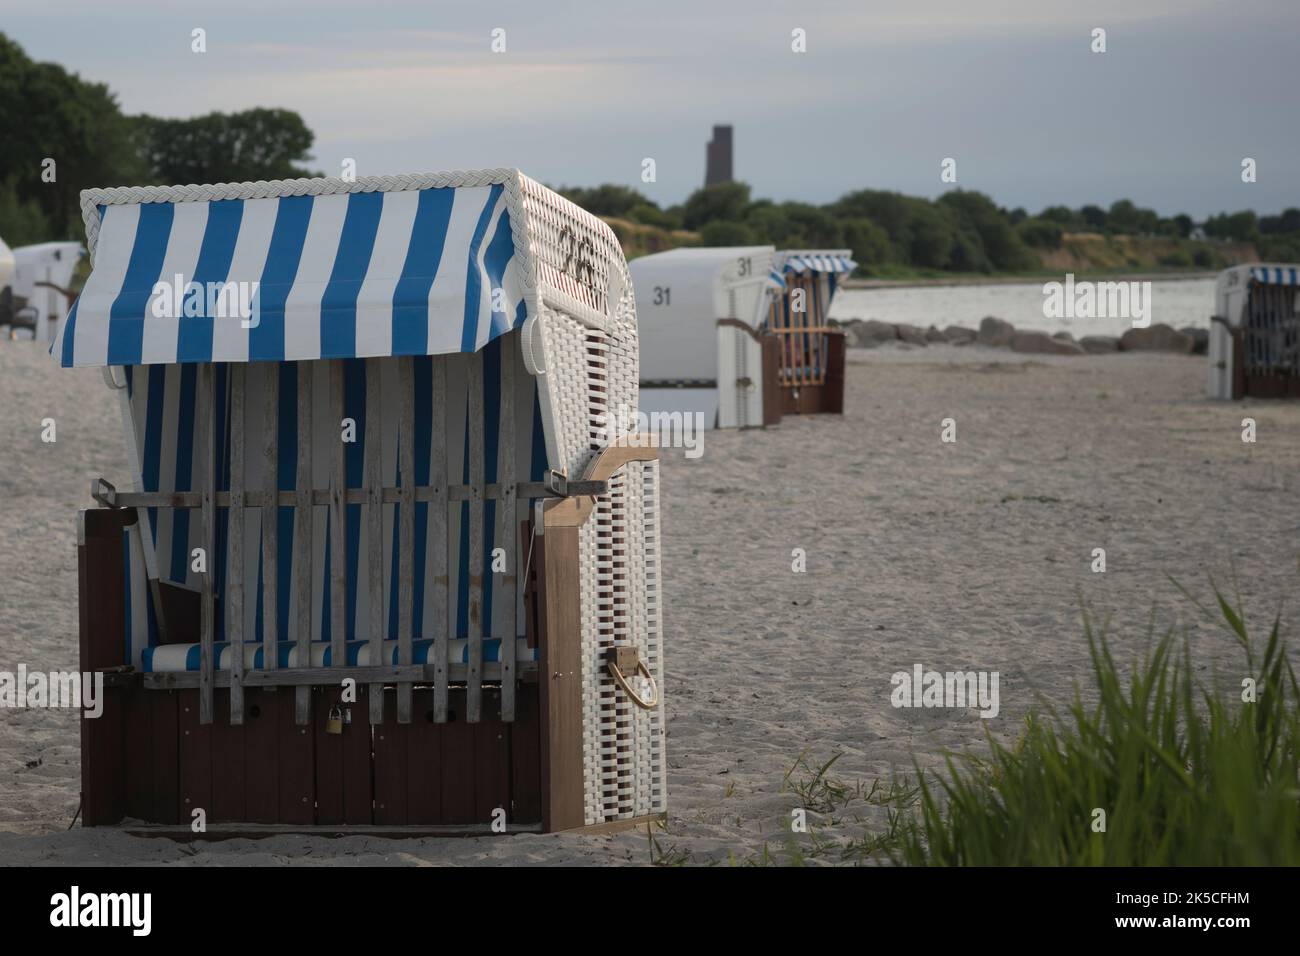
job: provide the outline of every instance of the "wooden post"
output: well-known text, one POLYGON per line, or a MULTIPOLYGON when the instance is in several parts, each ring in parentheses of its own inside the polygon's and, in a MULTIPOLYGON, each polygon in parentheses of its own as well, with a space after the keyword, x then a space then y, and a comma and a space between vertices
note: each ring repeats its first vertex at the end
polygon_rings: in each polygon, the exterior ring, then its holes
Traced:
POLYGON ((262 624, 263 668, 269 671, 278 667, 278 505, 278 445, 279 367, 275 362, 263 365, 264 373, 263 408, 263 466, 262 485, 267 497, 261 510, 263 619, 262 624))
MULTIPOLYGON (((369 612, 368 618, 370 665, 377 666, 386 662, 383 657, 385 629, 383 582, 383 538, 382 423, 381 358, 367 358, 365 364, 366 388, 365 438, 364 450, 366 499, 369 612)), ((369 697, 369 717, 372 725, 383 724, 383 683, 371 683, 369 697)))
POLYGON ((484 487, 484 436, 483 357, 481 352, 475 352, 468 357, 469 446, 467 452, 469 463, 469 578, 467 696, 467 721, 474 724, 481 719, 482 684, 482 614, 484 555, 483 547, 484 521, 483 495, 484 487))
POLYGON ((825 333, 826 350, 825 363, 825 377, 820 409, 822 413, 843 414, 843 403, 846 380, 845 367, 845 357, 846 339, 842 332, 825 333))
POLYGON ((197 426, 200 454, 200 484, 204 570, 201 576, 200 649, 200 724, 211 724, 213 717, 214 636, 215 616, 213 578, 215 555, 215 413, 215 377, 213 363, 199 363, 197 370, 197 426))
POLYGON ((766 426, 778 424, 781 419, 782 395, 781 364, 781 345, 780 337, 769 332, 760 337, 762 359, 761 368, 762 404, 763 409, 762 424, 766 426))
POLYGON ((447 357, 436 356, 431 359, 432 414, 431 419, 431 466, 430 481, 434 494, 429 505, 428 536, 434 542, 431 573, 433 584, 433 633, 434 719, 437 724, 447 721, 448 690, 449 573, 448 568, 450 542, 448 533, 447 452, 447 357))
POLYGON ((581 640, 579 538, 581 520, 565 517, 553 523, 549 507, 545 512, 544 526, 536 541, 535 560, 539 561, 539 619, 541 630, 539 675, 542 764, 542 802, 544 831, 550 832, 580 827, 585 823, 583 800, 583 777, 581 671, 581 640))
MULTIPOLYGON (((413 657, 413 603, 414 514, 415 510, 414 399, 413 359, 407 356, 398 358, 399 388, 399 494, 400 498, 399 552, 398 665, 411 665, 413 657)), ((400 724, 411 723, 412 683, 402 682, 397 685, 397 719, 400 724)))
POLYGON ((797 330, 790 335, 793 347, 794 387, 803 386, 803 366, 805 362, 803 355, 803 331, 809 323, 809 290, 806 283, 801 275, 798 284, 803 294, 803 311, 799 312, 790 309, 790 327, 797 330))
POLYGON ((493 622, 500 636, 499 658, 501 673, 501 721, 514 721, 516 710, 516 654, 517 634, 516 511, 515 378, 517 354, 515 338, 504 340, 501 350, 499 442, 497 458, 497 483, 502 493, 497 506, 501 512, 502 537, 499 545, 504 551, 506 566, 500 580, 501 590, 498 606, 504 611, 499 618, 494 615, 493 622))
POLYGON ((1243 398, 1245 394, 1245 353, 1246 339, 1243 328, 1239 327, 1231 330, 1231 338, 1233 355, 1231 396, 1235 401, 1243 398))
MULTIPOLYGON (((125 569, 122 544, 123 524, 136 521, 136 513, 128 510, 94 509, 78 513, 79 656, 81 672, 86 673, 132 663, 125 653, 128 636, 125 632, 125 569)), ((93 720, 80 710, 81 754, 81 792, 84 827, 118 823, 129 810, 133 784, 125 757, 141 739, 142 727, 131 725, 127 705, 141 703, 148 693, 140 690, 117 690, 106 687, 100 716, 93 720)))
POLYGON ((244 554, 245 518, 244 482, 245 394, 246 366, 240 362, 229 365, 231 397, 230 408, 231 459, 229 526, 230 577, 226 589, 226 620, 230 643, 231 671, 230 696, 230 725, 241 725, 244 721, 244 697, 243 690, 244 668, 244 554))
MULTIPOLYGON (((298 667, 310 667, 310 644, 312 637, 312 546, 314 511, 312 504, 312 426, 313 362, 298 362, 297 404, 298 440, 295 485, 295 510, 292 572, 297 599, 297 612, 295 620, 295 635, 298 667)), ((310 723, 311 687, 301 686, 295 689, 295 723, 302 726, 310 723)))
MULTIPOLYGON (((825 360, 824 347, 827 333, 819 331, 811 337, 812 358, 811 363, 812 380, 814 384, 823 384, 825 380, 825 360)), ((823 282, 829 285, 829 277, 821 274, 812 274, 814 298, 814 308, 811 325, 819 329, 826 327, 826 319, 822 294, 823 282)))
POLYGON ((333 435, 330 442, 330 517, 331 661, 333 667, 346 667, 346 571, 346 506, 345 502, 346 476, 345 450, 341 433, 344 416, 344 366, 342 360, 331 360, 329 370, 329 397, 333 435))

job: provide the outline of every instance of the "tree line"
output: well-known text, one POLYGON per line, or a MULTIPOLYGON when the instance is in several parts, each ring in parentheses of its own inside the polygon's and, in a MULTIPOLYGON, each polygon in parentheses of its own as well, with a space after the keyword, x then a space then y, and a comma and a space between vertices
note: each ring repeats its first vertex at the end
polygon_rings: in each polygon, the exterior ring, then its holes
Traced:
POLYGON ((0 32, 0 236, 11 246, 83 236, 79 199, 80 190, 96 186, 206 183, 285 178, 313 175, 305 166, 314 136, 297 112, 279 109, 255 109, 229 114, 215 112, 186 120, 123 114, 116 97, 105 84, 90 82, 56 64, 31 61, 19 45, 0 32))
POLYGON ((823 205, 752 198, 749 185, 736 182, 701 188, 679 205, 662 208, 634 189, 612 183, 592 188, 559 186, 559 191, 598 216, 649 226, 697 233, 702 245, 772 244, 784 248, 850 248, 864 273, 887 273, 892 269, 987 273, 1029 271, 1041 268, 1040 251, 1060 248, 1067 233, 1164 238, 1183 241, 1162 265, 1206 268, 1218 263, 1210 244, 1195 242, 1199 239, 1253 243, 1263 258, 1278 261, 1300 260, 1300 209, 1290 208, 1276 216, 1258 216, 1253 212, 1219 213, 1198 224, 1187 213, 1166 217, 1123 198, 1105 208, 1093 204, 1074 209, 1061 205, 1047 207, 1033 216, 1022 208, 1005 209, 980 192, 955 189, 931 200, 880 190, 860 190, 823 205))

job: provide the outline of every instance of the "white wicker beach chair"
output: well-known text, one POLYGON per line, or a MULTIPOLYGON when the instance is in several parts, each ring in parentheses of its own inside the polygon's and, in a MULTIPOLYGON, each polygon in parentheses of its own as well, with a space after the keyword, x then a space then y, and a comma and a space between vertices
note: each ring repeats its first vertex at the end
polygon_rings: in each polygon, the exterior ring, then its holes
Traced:
POLYGON ((774 249, 770 246, 681 248, 637 258, 628 265, 636 288, 641 339, 641 412, 651 415, 701 414, 706 428, 750 427, 773 423, 771 393, 765 408, 762 341, 759 332, 767 314, 769 289, 783 289, 783 282, 773 270, 774 249))
POLYGON ((254 752, 226 737, 233 726, 250 735, 281 702, 280 727, 314 728, 316 744, 287 762, 282 742, 278 810, 272 822, 300 826, 354 821, 321 781, 336 738, 367 748, 373 766, 372 818, 361 823, 488 827, 503 808, 510 825, 554 830, 637 820, 665 811, 662 570, 657 450, 637 436, 611 434, 617 407, 636 411, 638 340, 633 290, 620 247, 608 225, 512 168, 345 179, 91 190, 81 196, 93 269, 51 352, 66 367, 101 367, 120 396, 133 473, 131 491, 100 481, 82 535, 83 659, 88 669, 130 669, 125 707, 145 706, 154 744, 142 745, 131 729, 105 744, 96 727, 83 747, 154 745, 192 708, 211 755, 187 758, 182 734, 179 803, 156 783, 88 780, 87 822, 112 822, 138 805, 170 824, 197 800, 220 802, 226 781, 215 754, 254 752), (353 678, 368 701, 369 720, 347 721, 339 682, 353 678), (268 699, 265 689, 287 685, 297 689, 268 699))

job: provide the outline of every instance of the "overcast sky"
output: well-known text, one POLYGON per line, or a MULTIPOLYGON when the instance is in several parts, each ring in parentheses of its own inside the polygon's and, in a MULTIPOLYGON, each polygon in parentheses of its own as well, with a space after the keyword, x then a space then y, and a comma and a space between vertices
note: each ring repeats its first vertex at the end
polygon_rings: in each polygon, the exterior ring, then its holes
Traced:
POLYGON ((116 91, 125 110, 172 117, 273 105, 298 110, 317 135, 314 167, 336 176, 345 157, 355 158, 359 175, 504 165, 551 184, 625 183, 667 205, 702 184, 705 143, 715 122, 735 125, 736 176, 752 184, 756 196, 823 202, 866 186, 934 197, 941 191, 940 161, 955 157, 959 187, 982 190, 1010 208, 1134 199, 1167 215, 1253 208, 1266 213, 1299 203, 1300 141, 1300 0, 889 0, 885 2, 682 0, 559 2, 552 0, 220 0, 0 0, 0 27, 38 60, 53 60, 116 91), (1258 182, 1241 182, 1242 157, 1257 160, 1258 182), (190 52, 192 29, 207 31, 207 54, 190 52), (656 160, 657 183, 641 183, 641 161, 656 160), (1094 27, 1106 29, 1106 53, 1090 52, 1094 27), (505 29, 506 53, 490 51, 492 29, 505 29), (807 53, 791 52, 793 29, 806 30, 807 53))

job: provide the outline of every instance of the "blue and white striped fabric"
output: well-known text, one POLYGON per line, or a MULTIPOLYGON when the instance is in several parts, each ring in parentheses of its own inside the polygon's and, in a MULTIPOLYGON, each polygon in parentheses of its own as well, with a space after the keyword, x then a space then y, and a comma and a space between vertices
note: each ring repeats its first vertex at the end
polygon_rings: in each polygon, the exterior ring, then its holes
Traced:
POLYGON ((524 320, 523 278, 515 250, 504 188, 499 185, 236 200, 142 203, 99 206, 101 220, 94 269, 51 351, 64 367, 127 366, 205 362, 248 362, 443 354, 475 351, 524 320), (251 310, 241 314, 229 306, 241 296, 251 310))
MULTIPOLYGON (((126 377, 142 491, 188 491, 197 489, 202 452, 196 440, 196 365, 128 366, 126 377)), ((245 447, 258 450, 265 444, 265 399, 268 376, 278 376, 276 483, 280 490, 293 490, 299 438, 296 413, 298 374, 313 374, 313 486, 328 487, 331 451, 340 435, 328 411, 328 363, 265 362, 246 369, 245 447)), ((449 505, 446 543, 435 542, 430 534, 429 503, 416 503, 412 634, 416 640, 432 638, 440 614, 451 642, 468 637, 470 555, 468 502, 449 505), (434 607, 433 548, 448 545, 448 607, 434 607)), ((433 484, 435 414, 446 414, 445 484, 468 482, 468 355, 414 359, 416 485, 433 484), (432 362, 447 362, 447 404, 441 408, 433 399, 432 362)), ((526 372, 513 340, 495 340, 482 350, 485 423, 483 472, 486 483, 497 482, 501 363, 515 362, 516 480, 539 481, 548 465, 536 380, 526 372)), ((337 533, 324 506, 312 508, 312 552, 309 569, 295 568, 293 551, 295 508, 278 507, 278 566, 271 577, 277 588, 276 639, 292 643, 299 607, 293 583, 302 572, 311 575, 312 641, 331 641, 330 535, 337 533)), ((345 467, 348 487, 362 487, 366 446, 380 441, 382 482, 387 486, 398 485, 397 424, 400 401, 396 363, 379 362, 381 409, 366 408, 368 362, 347 359, 344 364, 344 413, 356 421, 356 441, 346 445, 345 467)), ((155 553, 160 579, 198 589, 202 576, 192 570, 190 554, 203 543, 200 517, 190 509, 147 509, 142 529, 155 553)), ((127 532, 127 660, 137 667, 172 668, 152 660, 158 634, 140 534, 127 532)), ((367 641, 370 601, 366 560, 369 544, 363 505, 346 505, 346 640, 367 641)), ((244 515, 244 639, 261 642, 265 605, 262 587, 262 508, 249 508, 244 515)), ((505 531, 495 499, 484 502, 484 568, 483 634, 500 639, 503 592, 495 587, 490 558, 505 531)), ((396 640, 399 607, 398 540, 400 505, 383 506, 383 601, 387 640, 396 640)), ((231 433, 228 365, 216 366, 217 490, 229 490, 231 433)), ((220 596, 232 570, 228 545, 233 529, 227 508, 218 508, 214 586, 220 596)), ((246 453, 246 488, 264 487, 262 455, 246 453)), ((230 632, 222 601, 217 602, 215 641, 227 640, 230 632)), ((517 622, 524 623, 521 592, 517 597, 517 622)))
POLYGON ((1300 268, 1293 266, 1282 267, 1270 266, 1256 266, 1250 268, 1250 278, 1254 281, 1264 284, 1293 286, 1300 285, 1300 268))
POLYGON ((839 273, 851 272, 856 266, 856 262, 847 256, 827 253, 799 253, 792 254, 785 260, 784 267, 785 272, 804 272, 839 273))
POLYGON ((768 286, 773 289, 782 290, 786 289, 786 283, 782 275, 775 271, 770 271, 767 280, 768 286))

